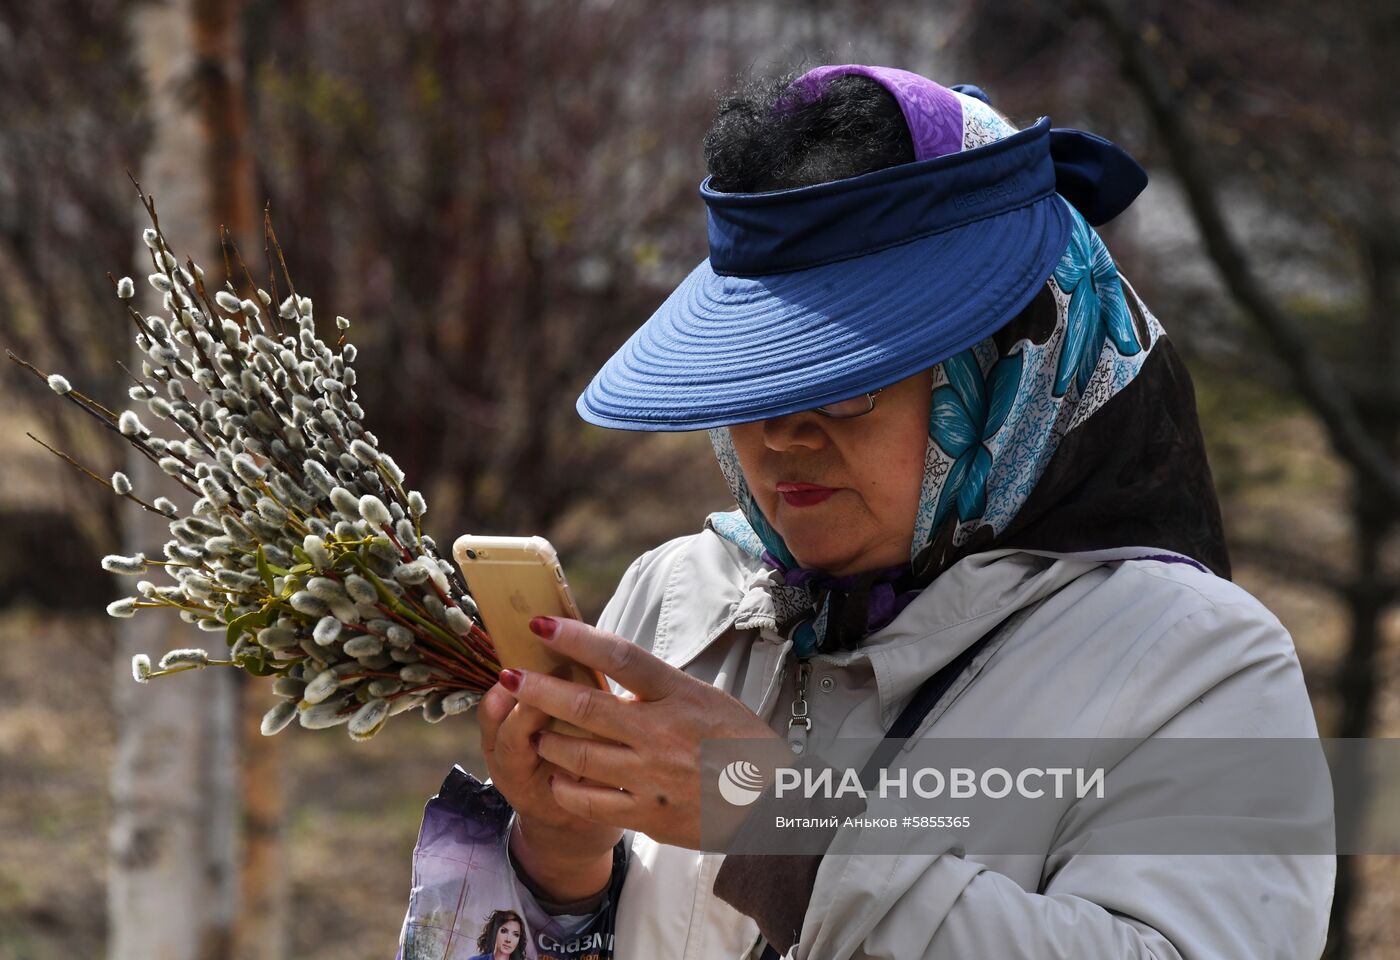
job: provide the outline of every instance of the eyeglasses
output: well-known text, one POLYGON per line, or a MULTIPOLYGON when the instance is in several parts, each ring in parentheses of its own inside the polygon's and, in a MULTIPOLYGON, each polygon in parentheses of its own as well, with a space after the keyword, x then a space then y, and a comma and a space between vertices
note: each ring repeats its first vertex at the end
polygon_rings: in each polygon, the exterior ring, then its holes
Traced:
POLYGON ((849 419, 863 416, 873 411, 875 404, 875 398, 885 388, 881 388, 849 399, 838 401, 813 408, 817 413, 830 418, 841 419, 849 419))

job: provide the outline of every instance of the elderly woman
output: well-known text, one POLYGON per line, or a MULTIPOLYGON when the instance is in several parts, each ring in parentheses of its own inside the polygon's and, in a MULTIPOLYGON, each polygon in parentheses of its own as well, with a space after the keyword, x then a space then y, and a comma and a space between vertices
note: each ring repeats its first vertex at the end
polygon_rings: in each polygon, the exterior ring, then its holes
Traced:
MULTIPOLYGON (((1323 943, 1334 868, 1331 857, 1137 855, 1129 845, 1095 847, 1100 813, 1067 800, 1037 827, 1034 856, 964 851, 956 837, 930 853, 765 856, 703 852, 701 742, 731 740, 783 743, 786 756, 814 756, 842 738, 1100 738, 1317 737, 1291 637, 1256 599, 1232 583, 1188 376, 1161 326, 1124 279, 1093 227, 1117 215, 1146 184, 1140 168, 1110 143, 1041 121, 1018 132, 973 88, 949 89, 903 70, 830 65, 726 100, 706 141, 710 254, 605 366, 577 403, 585 421, 630 430, 707 430, 739 510, 709 517, 702 531, 650 550, 629 568, 597 626, 541 618, 532 626, 544 641, 612 678, 606 693, 533 672, 506 670, 480 705, 481 743, 493 784, 514 808, 508 851, 516 879, 548 913, 576 917, 612 911, 617 957, 759 957, 1318 957, 1323 943), (553 716, 596 734, 588 740, 545 729, 553 716)), ((1167 806, 1185 785, 1150 781, 1167 806)), ((1310 815, 1285 803, 1279 822, 1310 815)))

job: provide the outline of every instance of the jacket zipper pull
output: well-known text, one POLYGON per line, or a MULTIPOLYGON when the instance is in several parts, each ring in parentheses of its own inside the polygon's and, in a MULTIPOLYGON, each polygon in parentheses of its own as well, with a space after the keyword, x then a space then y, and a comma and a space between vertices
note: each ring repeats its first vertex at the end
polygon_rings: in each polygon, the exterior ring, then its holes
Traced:
POLYGON ((811 728, 808 705, 805 695, 810 672, 810 665, 808 660, 804 658, 797 661, 797 671, 795 681, 795 695, 792 702, 787 739, 788 744, 795 754, 804 753, 811 728))

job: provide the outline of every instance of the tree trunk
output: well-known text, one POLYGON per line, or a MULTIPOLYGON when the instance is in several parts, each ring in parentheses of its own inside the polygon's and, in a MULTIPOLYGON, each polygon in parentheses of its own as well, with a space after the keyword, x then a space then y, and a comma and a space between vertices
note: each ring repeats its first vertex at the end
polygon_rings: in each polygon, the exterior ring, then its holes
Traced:
MULTIPOLYGON (((285 737, 264 738, 260 733, 261 716, 277 702, 267 683, 250 683, 243 674, 235 674, 240 693, 235 708, 241 715, 236 735, 241 759, 242 843, 238 862, 237 911, 229 954, 234 960, 284 960, 288 952, 287 871, 283 852, 285 737)), ((259 250, 255 168, 245 99, 242 15, 244 0, 193 0, 194 39, 200 65, 198 99, 208 152, 208 174, 212 187, 212 219, 228 230, 255 281, 268 282, 255 257, 259 250)), ((233 282, 245 297, 254 293, 235 260, 233 282)))
POLYGON ((243 691, 240 742, 242 753, 243 846, 240 861, 239 904, 231 954, 234 960, 285 960, 289 954, 289 886, 284 844, 285 807, 284 775, 287 734, 264 738, 260 731, 261 717, 279 701, 272 693, 269 681, 241 683, 243 691))
MULTIPOLYGON (((282 876, 276 842, 281 813, 276 757, 258 755, 272 743, 249 743, 247 718, 240 725, 241 677, 224 668, 196 671, 139 688, 132 682, 128 661, 138 651, 158 657, 165 649, 222 640, 215 634, 191 636, 192 627, 172 617, 149 613, 124 624, 119 632, 114 697, 119 726, 112 774, 113 814, 109 884, 109 957, 120 960, 229 960, 238 944, 243 956, 282 957, 278 910, 267 909, 264 898, 277 897, 282 876), (256 878, 238 869, 239 753, 247 754, 257 775, 243 782, 261 801, 252 812, 258 825, 242 856, 267 872, 256 878), (240 887, 257 890, 255 925, 234 938, 240 887), (256 952, 244 945, 255 936, 256 952)), ((187 252, 207 268, 211 286, 218 286, 218 228, 223 224, 250 249, 254 220, 252 165, 248 152, 238 22, 239 0, 172 0, 134 8, 131 21, 133 45, 145 79, 154 135, 140 178, 157 203, 163 231, 182 259, 187 252)), ((164 523, 149 514, 128 514, 127 548, 155 555, 169 535, 164 523)), ((137 487, 156 494, 165 491, 161 473, 133 453, 127 470, 137 487)), ((263 710, 259 698, 248 697, 245 711, 263 710)), ((150 263, 143 244, 138 257, 150 263)))
MULTIPOLYGON (((1383 554, 1398 521, 1396 511, 1363 473, 1354 477, 1353 521, 1356 534, 1356 567, 1354 580, 1346 594, 1352 633, 1338 674, 1337 691, 1342 709, 1335 737, 1364 738, 1374 734, 1376 700, 1380 689, 1377 674, 1383 640, 1383 617, 1394 602, 1398 587, 1384 569, 1383 554)), ((1400 365, 1400 341, 1395 318, 1400 307, 1396 276, 1400 266, 1400 251, 1393 239, 1395 225, 1383 220, 1369 227, 1362 247, 1366 255, 1368 302, 1366 353, 1360 360, 1364 374, 1379 383, 1393 382, 1400 365)), ((1351 915, 1362 894, 1356 856, 1340 856, 1327 943, 1323 956, 1329 960, 1347 960, 1352 954, 1351 915)), ((1392 459, 1397 450, 1397 421, 1387 408, 1365 409, 1368 430, 1392 459)), ((1355 845, 1344 840, 1363 813, 1354 804, 1337 810, 1339 840, 1351 849, 1355 845)), ((1349 764, 1334 774, 1339 781, 1355 785, 1352 797, 1362 796, 1369 772, 1349 764)))

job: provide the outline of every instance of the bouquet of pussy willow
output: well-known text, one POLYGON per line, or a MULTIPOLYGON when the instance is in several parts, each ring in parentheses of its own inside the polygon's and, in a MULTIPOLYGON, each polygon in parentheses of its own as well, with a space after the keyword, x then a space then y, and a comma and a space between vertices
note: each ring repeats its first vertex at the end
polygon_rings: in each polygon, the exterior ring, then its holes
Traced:
POLYGON ((336 316, 337 340, 333 348, 317 336, 311 298, 296 295, 269 223, 266 230, 290 292, 284 297, 256 286, 243 268, 251 296, 241 297, 231 282, 209 296, 201 268, 190 258, 182 267, 161 233, 153 202, 140 195, 153 224, 143 232, 154 269, 147 281, 162 297, 166 316, 143 315, 131 305, 137 288, 130 277, 114 281, 144 356, 129 392, 133 408, 115 412, 77 390, 60 374, 48 374, 10 354, 51 388, 112 429, 163 472, 178 500, 137 491, 123 472, 104 480, 65 454, 53 451, 124 498, 169 520, 170 539, 159 549, 163 558, 111 555, 101 561, 108 572, 137 576, 161 569, 170 582, 137 581, 135 594, 106 608, 113 617, 130 617, 143 610, 169 610, 201 630, 223 635, 226 651, 221 657, 199 648, 170 650, 154 665, 145 654, 133 658, 136 681, 212 666, 230 666, 271 681, 281 701, 263 717, 262 733, 272 736, 296 718, 304 728, 321 728, 346 723, 352 739, 369 739, 389 717, 418 706, 430 723, 471 708, 498 676, 499 662, 461 579, 420 525, 428 507, 421 493, 405 488, 405 475, 362 423, 364 411, 356 400, 355 347, 344 339, 350 321, 336 316), (163 428, 153 431, 142 419, 148 415, 163 428))

